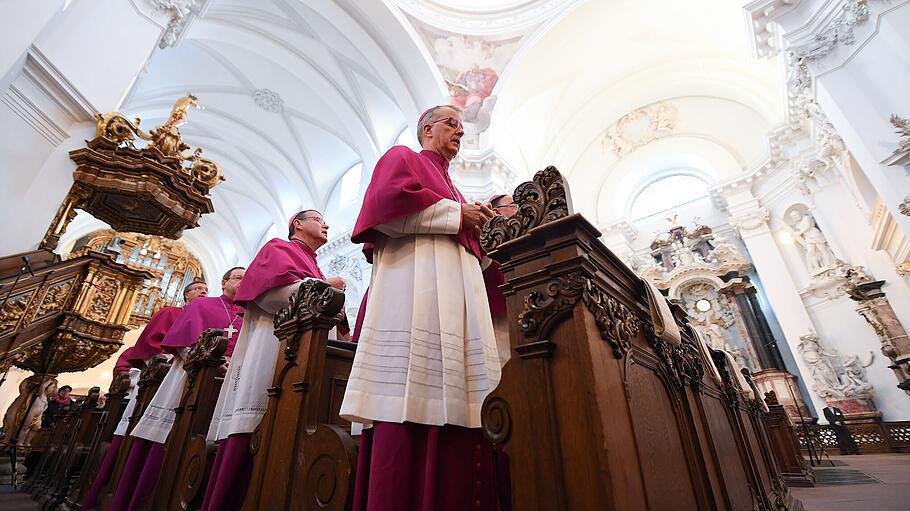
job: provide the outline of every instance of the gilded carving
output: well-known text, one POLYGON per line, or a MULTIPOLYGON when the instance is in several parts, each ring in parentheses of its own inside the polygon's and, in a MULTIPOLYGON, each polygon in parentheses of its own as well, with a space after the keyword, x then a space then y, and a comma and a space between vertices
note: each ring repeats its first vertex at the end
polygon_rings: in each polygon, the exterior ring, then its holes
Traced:
POLYGON ((75 279, 70 279, 53 284, 49 286, 37 311, 34 319, 38 319, 50 314, 63 310, 70 295, 75 279))
POLYGON ((0 334, 9 330, 15 329, 21 319, 24 315, 34 291, 14 295, 9 298, 6 303, 0 311, 0 334))
POLYGON ((487 223, 482 230, 480 242, 486 252, 491 252, 503 244, 526 234, 533 228, 565 217, 572 214, 571 201, 568 192, 568 186, 559 171, 554 166, 550 166, 536 173, 532 181, 521 184, 514 190, 513 199, 519 210, 515 215, 508 219, 502 216, 496 216, 487 223))
POLYGON ((118 290, 120 285, 117 281, 111 278, 102 278, 99 283, 95 284, 95 292, 92 298, 92 302, 85 314, 86 318, 96 321, 105 322, 109 316, 118 290))
POLYGON ((139 287, 130 317, 130 325, 137 327, 145 322, 163 306, 179 306, 182 302, 182 286, 194 279, 203 277, 202 266, 197 257, 190 252, 181 241, 168 239, 160 236, 117 232, 108 228, 90 234, 85 244, 74 250, 73 254, 82 254, 89 250, 111 254, 117 257, 117 262, 124 263, 129 267, 151 271, 155 275, 146 281, 139 287))

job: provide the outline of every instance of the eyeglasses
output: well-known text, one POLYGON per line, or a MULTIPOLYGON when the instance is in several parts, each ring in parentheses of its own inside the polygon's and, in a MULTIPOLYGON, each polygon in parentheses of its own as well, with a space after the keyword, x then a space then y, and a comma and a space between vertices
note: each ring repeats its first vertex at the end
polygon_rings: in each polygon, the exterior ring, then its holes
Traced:
POLYGON ((225 280, 241 280, 243 277, 243 275, 233 275, 229 277, 225 280))
POLYGON ((496 210, 500 209, 509 208, 518 209, 518 208, 517 204, 513 203, 509 203, 511 204, 506 204, 494 207, 493 209, 496 210))
POLYGON ((305 216, 300 219, 302 220, 313 220, 320 224, 321 225, 325 225, 324 219, 321 217, 309 216, 305 216))
POLYGON ((427 123, 432 124, 443 122, 450 127, 456 130, 463 128, 463 124, 455 118, 451 117, 448 117, 440 119, 427 123))

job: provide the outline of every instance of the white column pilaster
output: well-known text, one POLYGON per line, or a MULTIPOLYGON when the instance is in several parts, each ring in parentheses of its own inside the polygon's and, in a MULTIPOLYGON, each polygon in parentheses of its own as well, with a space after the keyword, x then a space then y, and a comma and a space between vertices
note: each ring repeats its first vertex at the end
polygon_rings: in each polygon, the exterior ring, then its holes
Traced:
MULTIPOLYGON (((811 372, 799 356, 797 348, 800 341, 800 337, 816 330, 778 246, 772 231, 768 224, 770 214, 748 190, 734 190, 731 195, 725 196, 731 215, 729 222, 735 227, 746 246, 762 284, 763 290, 780 325, 800 374, 805 378, 810 378, 811 372)), ((809 393, 816 410, 820 410, 827 404, 811 390, 809 393)), ((811 389, 811 382, 806 381, 805 386, 811 389)))

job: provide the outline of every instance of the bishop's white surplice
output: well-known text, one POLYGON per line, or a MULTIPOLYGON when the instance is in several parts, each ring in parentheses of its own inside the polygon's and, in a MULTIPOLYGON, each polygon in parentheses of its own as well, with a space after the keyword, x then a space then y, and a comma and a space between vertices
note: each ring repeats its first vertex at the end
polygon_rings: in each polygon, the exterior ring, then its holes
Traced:
POLYGON ((385 236, 376 236, 371 284, 364 322, 340 414, 345 419, 366 424, 376 421, 400 423, 405 421, 431 425, 449 424, 473 428, 480 428, 480 408, 484 398, 499 384, 500 365, 482 273, 478 260, 451 236, 461 229, 461 205, 453 200, 443 199, 421 211, 375 228, 385 236))

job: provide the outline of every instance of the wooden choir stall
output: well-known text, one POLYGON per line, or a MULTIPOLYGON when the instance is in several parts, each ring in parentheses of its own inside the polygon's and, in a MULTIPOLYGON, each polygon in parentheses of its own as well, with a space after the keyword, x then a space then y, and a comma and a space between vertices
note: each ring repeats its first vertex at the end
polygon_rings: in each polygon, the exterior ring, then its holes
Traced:
POLYGON ((170 368, 167 358, 159 355, 153 358, 147 367, 143 369, 138 382, 137 402, 129 419, 129 424, 120 446, 115 464, 108 483, 99 496, 100 509, 105 510, 109 508, 124 468, 126 464, 132 441, 130 434, 154 396, 170 368))
MULTIPOLYGON (((787 484, 812 484, 811 472, 801 458, 790 421, 771 395, 766 406, 747 374, 740 374, 729 356, 710 349, 697 335, 681 307, 669 303, 669 316, 660 313, 662 296, 647 293, 646 284, 598 240, 598 229, 573 211, 564 179, 552 166, 517 188, 514 197, 519 212, 511 218, 496 217, 484 227, 480 241, 491 258, 498 262, 505 277, 512 357, 503 369, 501 382, 482 405, 484 435, 504 451, 510 466, 513 510, 801 510, 803 505, 791 495, 787 484), (669 320, 679 327, 682 342, 668 342, 659 335, 669 320)), ((323 281, 306 279, 275 318, 275 334, 282 344, 269 394, 268 410, 252 439, 253 462, 252 477, 243 510, 351 509, 359 439, 338 415, 356 345, 327 339, 345 297, 323 281)), ((186 366, 189 376, 165 450, 162 474, 145 510, 186 510, 198 508, 213 458, 214 445, 206 444, 205 436, 221 384, 226 339, 216 331, 207 331, 190 353, 186 366)), ((168 366, 159 362, 145 371, 133 420, 138 418, 168 366)), ((115 487, 124 459, 119 459, 107 493, 115 487)), ((90 453, 87 457, 94 464, 100 456, 90 453)), ((120 457, 130 450, 125 440, 120 457)), ((54 439, 67 436, 55 430, 54 439)))

